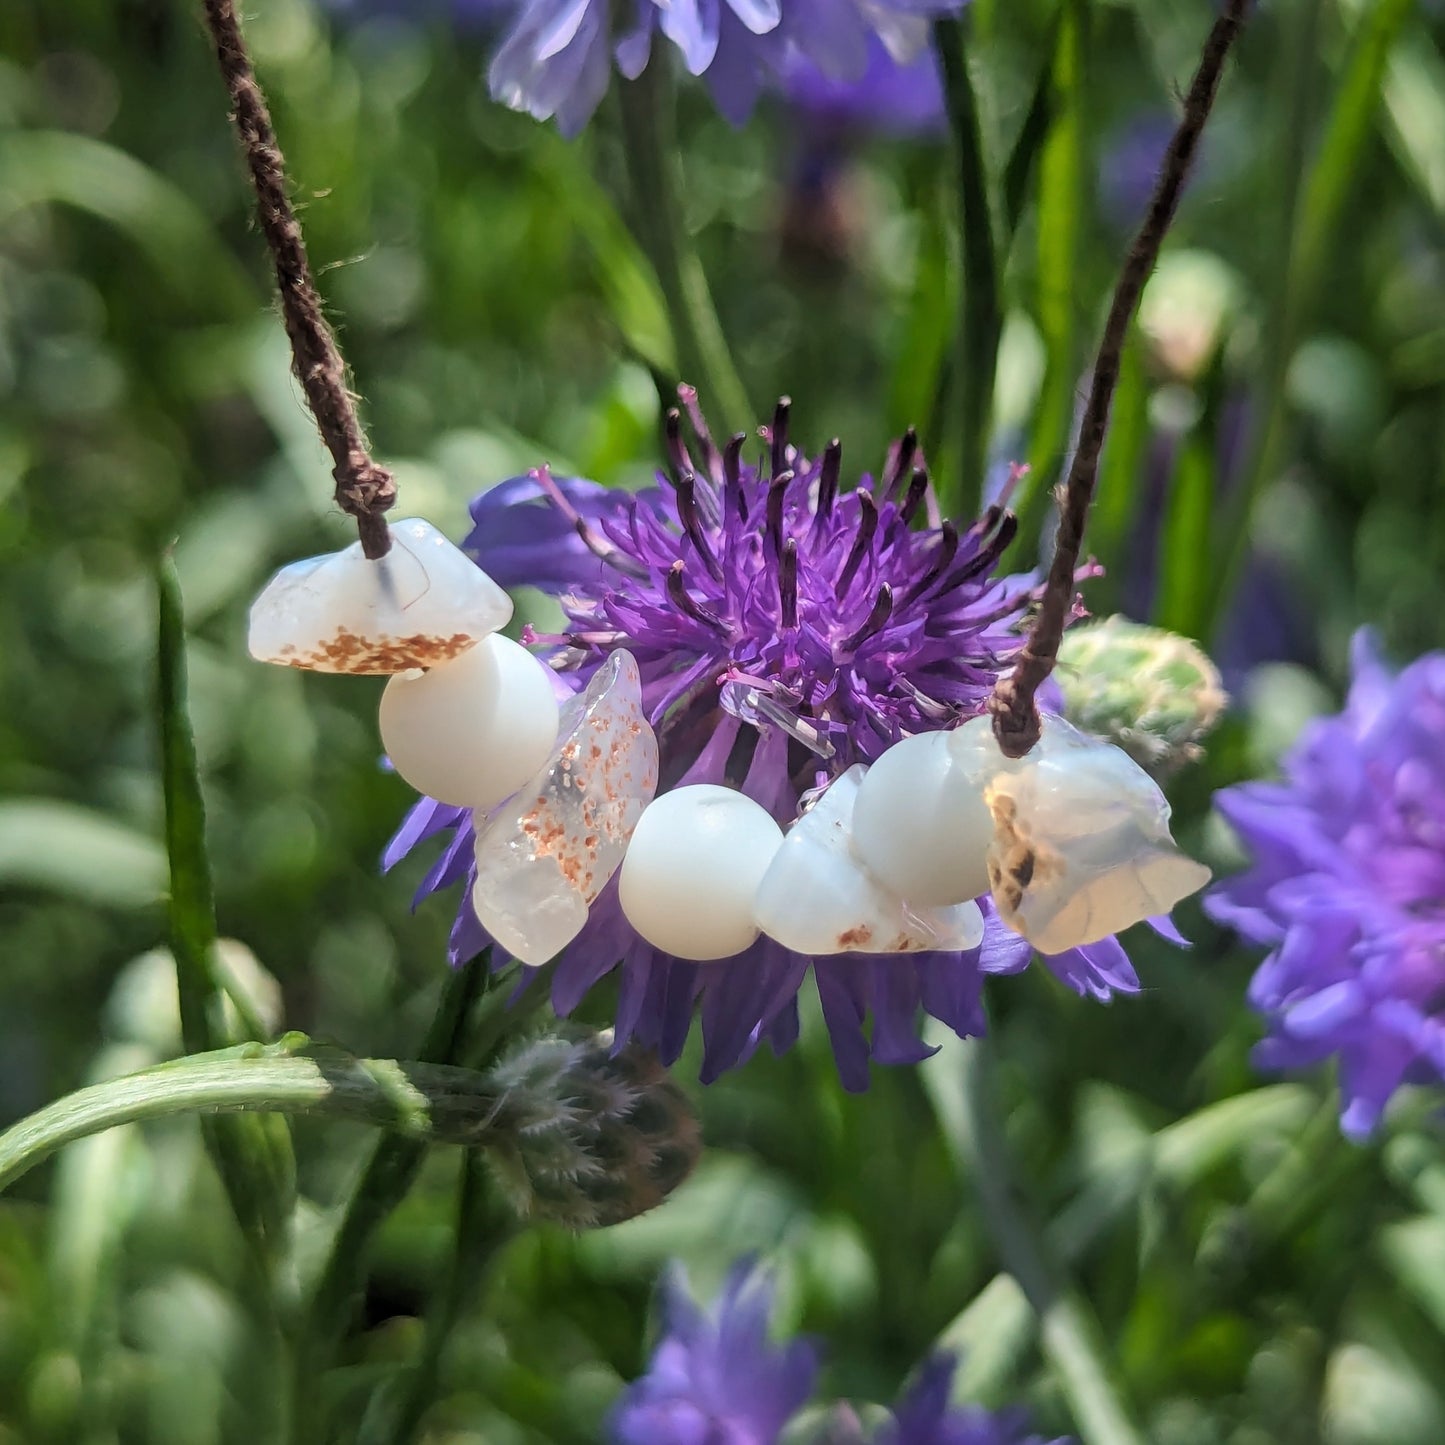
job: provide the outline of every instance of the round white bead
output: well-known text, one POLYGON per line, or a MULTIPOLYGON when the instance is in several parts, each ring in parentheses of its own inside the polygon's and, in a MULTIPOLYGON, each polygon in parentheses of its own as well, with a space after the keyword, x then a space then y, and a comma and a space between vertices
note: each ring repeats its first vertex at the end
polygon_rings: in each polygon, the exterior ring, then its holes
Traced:
POLYGON ((277 572, 253 603, 249 618, 248 650, 259 660, 318 671, 357 674, 388 674, 436 666, 457 656, 507 623, 514 609, 506 592, 430 523, 414 517, 391 524, 392 545, 385 557, 374 561, 364 557, 359 541, 340 551, 295 562, 277 572))
POLYGON ((791 827, 760 886, 755 902, 755 919, 762 931, 785 947, 804 955, 823 956, 847 952, 906 953, 933 950, 967 950, 979 946, 983 931, 982 912, 972 900, 933 909, 905 901, 881 885, 856 858, 852 848, 852 819, 858 791, 868 769, 856 764, 831 783, 819 799, 791 827))
POLYGON ((644 811, 628 847, 619 878, 619 897, 624 916, 645 940, 666 953, 693 961, 728 958, 749 947, 760 936, 752 910, 758 886, 783 841, 782 831, 763 807, 738 791, 709 783, 680 787, 656 798, 644 811))
POLYGON ((519 644, 496 633, 450 661, 423 672, 400 673, 388 681, 378 710, 382 742, 397 772, 418 791, 445 803, 486 811, 521 787, 547 759, 558 735, 559 709, 547 667, 519 644))
POLYGON ((956 757, 950 745, 951 732, 928 732, 907 738, 885 750, 863 778, 854 807, 852 825, 854 851, 871 874, 890 891, 916 905, 940 907, 968 901, 989 892, 986 852, 993 834, 993 822, 983 797, 982 779, 956 757))

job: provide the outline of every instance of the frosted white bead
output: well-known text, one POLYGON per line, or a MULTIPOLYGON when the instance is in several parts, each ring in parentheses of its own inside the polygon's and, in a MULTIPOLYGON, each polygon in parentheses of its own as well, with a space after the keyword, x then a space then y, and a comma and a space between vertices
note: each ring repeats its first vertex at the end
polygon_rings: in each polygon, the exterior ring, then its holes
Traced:
POLYGON ((640 679, 635 661, 626 650, 616 650, 603 662, 585 692, 564 705, 557 740, 546 762, 520 791, 488 815, 474 814, 477 878, 471 899, 479 920, 498 943, 525 964, 541 965, 574 939, 587 921, 589 906, 620 866, 629 840, 657 786, 657 740, 642 710, 640 679))
POLYGON ((929 732, 907 738, 887 749, 873 764, 859 786, 852 823, 854 849, 864 866, 886 889, 918 906, 939 907, 963 902, 987 893, 989 885, 985 857, 994 826, 982 794, 983 777, 952 752, 949 732, 929 732))
POLYGON ((683 959, 706 960, 729 958, 750 946, 759 937, 752 910, 758 886, 784 839, 780 828, 763 807, 739 791, 710 783, 679 787, 655 799, 644 812, 628 848, 619 880, 619 897, 624 915, 640 935, 655 947, 683 959))
POLYGON ((339 552, 298 561, 278 571, 251 606, 248 643, 251 654, 259 660, 324 672, 359 674, 392 674, 416 668, 429 668, 454 657, 506 624, 512 613, 511 599, 488 575, 425 520, 407 519, 391 525, 392 546, 386 556, 374 562, 363 555, 359 541, 339 552))
POLYGON ((382 742, 397 772, 420 792, 447 804, 488 810, 521 787, 549 757, 559 729, 559 709, 548 668, 521 645, 495 633, 456 657, 427 671, 398 674, 387 681, 378 710, 382 742))
POLYGON ((859 763, 840 776, 790 828, 759 887, 754 906, 754 920, 765 934, 797 953, 820 956, 845 952, 904 953, 931 950, 966 950, 979 946, 983 932, 982 913, 972 900, 944 907, 911 906, 874 879, 856 858, 852 845, 852 822, 856 800, 868 769, 859 763))
MULTIPOLYGON (((1154 781, 1120 749, 1083 734, 1059 717, 1046 717, 1040 741, 1022 760, 1007 760, 997 753, 997 768, 984 791, 996 830, 988 855, 991 888, 1002 920, 1045 953, 1056 953, 1100 939, 1151 916, 1163 914, 1210 879, 1209 869, 1178 851, 1169 832, 1170 807, 1154 781)), ((991 730, 985 740, 974 721, 968 745, 984 751, 992 744, 991 730)))

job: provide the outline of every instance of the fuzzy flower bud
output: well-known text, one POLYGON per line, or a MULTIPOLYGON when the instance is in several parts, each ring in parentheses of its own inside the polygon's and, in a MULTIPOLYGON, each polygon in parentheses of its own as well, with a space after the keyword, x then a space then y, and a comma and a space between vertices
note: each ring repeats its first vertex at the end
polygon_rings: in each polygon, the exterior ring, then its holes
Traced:
POLYGON ((1181 636, 1115 616, 1068 631, 1059 649, 1059 665, 1055 673, 1065 697, 1065 716, 1081 729, 1116 744, 1157 780, 1168 776, 1199 755, 1199 742, 1213 729, 1228 700, 1215 665, 1195 643, 1181 636))
POLYGON ((499 1095, 487 1128, 487 1143, 494 1172, 523 1220, 547 1219, 578 1231, 625 1221, 661 1203, 690 1173, 701 1151, 699 1127, 690 1102, 650 1051, 631 1045, 614 1053, 612 1031, 568 1036, 549 1035, 527 1042, 496 1064, 490 1074, 499 1095))

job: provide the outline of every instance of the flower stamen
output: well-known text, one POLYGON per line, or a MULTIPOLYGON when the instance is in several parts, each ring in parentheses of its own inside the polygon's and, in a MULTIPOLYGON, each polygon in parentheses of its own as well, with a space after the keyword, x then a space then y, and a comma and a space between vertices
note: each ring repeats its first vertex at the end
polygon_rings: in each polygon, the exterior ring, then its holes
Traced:
POLYGON ((815 539, 831 517, 833 506, 838 492, 841 466, 842 445, 839 439, 834 437, 825 448, 820 465, 813 534, 815 539))
POLYGON ((797 544, 794 538, 787 538, 780 560, 779 579, 779 593, 782 625, 784 629, 796 629, 798 622, 798 567, 797 544))
POLYGON ((909 427, 890 451, 881 480, 881 488, 885 501, 889 498, 904 476, 910 472, 918 445, 917 429, 909 427))
POLYGON ((723 572, 713 548, 699 517, 696 479, 692 471, 684 472, 677 480, 675 487, 676 506, 679 520, 695 551, 714 580, 722 582, 723 572))
POLYGON ((723 462, 725 507, 728 512, 735 512, 739 523, 746 523, 748 515, 747 501, 742 487, 740 466, 741 452, 747 440, 746 433, 738 432, 731 436, 724 449, 723 462))
POLYGON ((776 558, 781 558, 783 539, 783 520, 786 490, 794 479, 793 470, 785 469, 775 475, 768 492, 766 504, 766 531, 771 554, 776 558))
POLYGON ((907 493, 900 507, 900 515, 905 522, 910 522, 919 505, 923 500, 929 487, 929 475, 926 467, 920 466, 913 471, 907 493))
POLYGON ((777 401, 771 425, 761 429, 770 446, 770 476, 777 479, 787 467, 788 436, 791 401, 790 397, 784 396, 777 401))
POLYGON ((725 635, 728 629, 719 616, 697 601, 686 591, 683 578, 685 563, 680 559, 671 564, 666 579, 666 590, 670 599, 678 609, 691 618, 725 635))
POLYGON ((858 532, 834 588, 835 597, 840 600, 848 591, 865 556, 870 550, 878 526, 879 516, 877 503, 869 491, 859 488, 856 492, 860 510, 858 532))
POLYGON ((865 641, 882 630, 890 619, 893 609, 893 595, 891 586, 886 583, 881 586, 867 618, 862 625, 839 644, 839 650, 845 654, 851 654, 865 641))

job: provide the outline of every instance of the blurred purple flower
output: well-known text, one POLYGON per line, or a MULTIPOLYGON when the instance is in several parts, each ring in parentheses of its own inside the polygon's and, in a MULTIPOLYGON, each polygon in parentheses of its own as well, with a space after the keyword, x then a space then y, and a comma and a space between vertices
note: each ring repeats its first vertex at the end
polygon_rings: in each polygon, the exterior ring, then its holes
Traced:
POLYGON ((1265 1016, 1269 1034, 1255 1052, 1261 1068, 1292 1071, 1335 1057, 1339 1060, 1343 1131, 1356 1140, 1372 1134, 1391 1095, 1403 1083, 1439 1081, 1445 1074, 1445 654, 1428 654, 1393 677, 1380 660, 1371 634, 1361 631, 1353 644, 1353 682, 1343 712, 1311 724, 1285 760, 1283 783, 1248 783, 1220 791, 1215 802, 1253 857, 1251 869, 1215 887, 1205 901, 1211 916, 1271 950, 1253 978, 1249 1002, 1265 1016))
MULTIPOLYGON (((630 495, 541 472, 501 484, 475 499, 466 551, 503 585, 537 582, 558 593, 569 624, 562 636, 542 638, 561 683, 581 688, 614 648, 626 647, 639 663, 645 708, 660 740, 660 789, 701 781, 739 787, 786 826, 797 816, 800 795, 912 733, 950 727, 981 712, 997 678, 1014 660, 1035 577, 991 575, 1016 528, 1012 515, 995 505, 963 532, 942 519, 912 434, 892 445, 880 476, 842 491, 840 444, 811 459, 789 444, 787 406, 780 403, 757 465, 744 460, 742 433, 718 450, 687 391, 702 465, 688 452, 676 411, 669 418, 669 469, 650 492, 630 495)), ((914 1063, 933 1052, 919 1038, 920 1011, 965 1036, 981 1032, 983 976, 1024 970, 1031 946, 999 922, 986 898, 983 944, 970 952, 802 957, 765 938, 724 962, 696 963, 665 955, 637 936, 620 912, 615 881, 594 901, 586 928, 556 962, 552 1005, 567 1016, 604 975, 619 970, 618 1045, 633 1037, 675 1062, 700 1009, 705 1083, 747 1057, 764 1038, 780 1053, 798 1036, 798 993, 811 967, 845 1087, 866 1089, 869 1063, 914 1063)), ((449 950, 454 964, 474 957, 489 942, 470 904, 472 828, 466 812, 425 799, 411 811, 382 860, 388 868, 425 838, 452 833, 416 898, 468 879, 449 950)), ((1122 946, 1112 937, 1044 960, 1069 987, 1102 1000, 1140 986, 1122 946)))
POLYGON ((871 43, 880 39, 893 55, 906 62, 927 46, 929 18, 958 11, 965 0, 632 0, 521 0, 516 19, 493 63, 489 75, 493 96, 542 120, 555 115, 564 134, 575 134, 585 124, 606 91, 613 63, 626 78, 635 79, 648 64, 655 30, 674 45, 691 75, 706 75, 719 110, 736 125, 746 120, 764 86, 782 78, 801 60, 839 81, 856 81, 868 72, 871 43))
POLYGON ((937 57, 931 46, 926 46, 907 62, 899 62, 877 34, 869 36, 867 66, 856 78, 840 78, 799 55, 788 64, 784 84, 788 99, 817 127, 831 131, 864 130, 911 134, 942 131, 945 121, 943 89, 937 57))
POLYGON ((734 1267, 714 1308, 705 1314, 690 1298, 680 1269, 671 1270, 663 1283, 664 1334, 643 1377, 628 1388, 611 1414, 608 1433, 615 1445, 771 1445, 811 1395, 817 1372, 817 1351, 807 1340, 774 1345, 767 1332, 773 1297, 771 1285, 746 1262, 734 1267))
MULTIPOLYGON (((663 1281, 664 1334, 644 1376, 624 1392, 609 1420, 609 1439, 616 1445, 773 1445, 811 1395, 818 1368, 817 1350, 810 1342, 772 1343, 767 1332, 773 1292, 769 1281, 746 1261, 734 1267, 714 1308, 704 1314, 690 1298, 680 1269, 675 1265, 663 1281)), ((932 1355, 872 1439, 874 1445, 1044 1445, 1040 1437, 1027 1434, 1022 1411, 991 1413, 977 1406, 950 1406, 949 1393, 956 1362, 950 1354, 932 1355)), ((830 1445, 864 1440, 856 1413, 840 1404, 820 1437, 830 1445)))
POLYGON ((436 20, 449 20, 457 29, 466 31, 489 30, 498 27, 516 7, 517 0, 323 0, 324 7, 345 20, 358 20, 378 16, 394 17, 421 22, 436 20))
POLYGON ((1161 164, 1176 124, 1175 118, 1166 111, 1147 109, 1133 116, 1106 138, 1101 148, 1098 170, 1098 192, 1100 209, 1104 218, 1119 230, 1129 230, 1141 221, 1156 184, 1161 164))
MULTIPOLYGON (((995 1413, 978 1406, 950 1406, 950 1392, 957 1359, 948 1353, 938 1352, 928 1358, 892 1411, 892 1416, 874 1438, 873 1445, 1044 1445, 1043 1437, 1028 1433, 1026 1415, 1019 1408, 995 1413)), ((1052 1445, 1068 1445, 1062 1439, 1052 1445)))
MULTIPOLYGON (((1247 552, 1237 585, 1226 602, 1211 657, 1218 667, 1227 693, 1239 696, 1255 668, 1264 662, 1287 661, 1314 668, 1318 661, 1314 622, 1301 589, 1283 560, 1256 546, 1247 552)), ((1135 485, 1139 499, 1129 539, 1109 568, 1118 592, 1118 609, 1130 618, 1147 619, 1157 614, 1162 569, 1167 565, 1165 529, 1171 486, 1176 484, 1186 436, 1178 425, 1155 423, 1135 485)), ((1217 502, 1224 502, 1241 483, 1251 436, 1260 419, 1252 400, 1242 393, 1229 398, 1223 406, 1212 458, 1217 502)))

